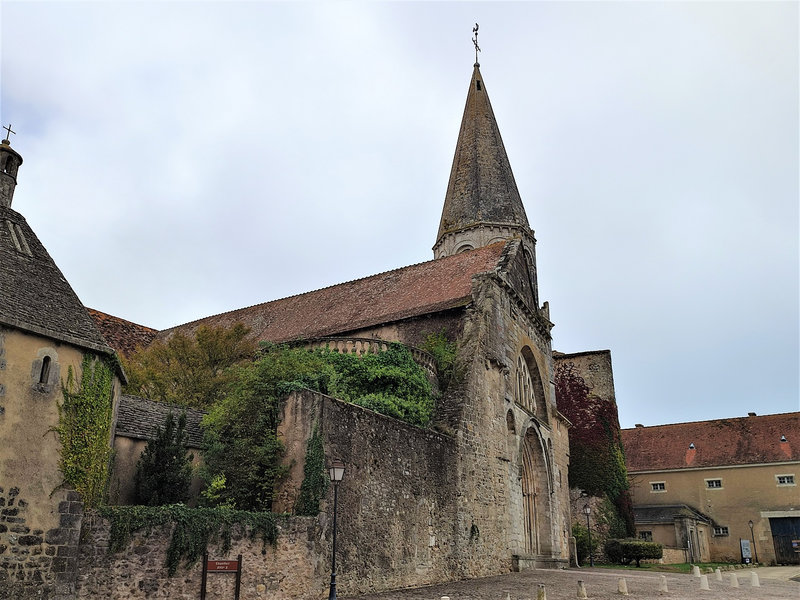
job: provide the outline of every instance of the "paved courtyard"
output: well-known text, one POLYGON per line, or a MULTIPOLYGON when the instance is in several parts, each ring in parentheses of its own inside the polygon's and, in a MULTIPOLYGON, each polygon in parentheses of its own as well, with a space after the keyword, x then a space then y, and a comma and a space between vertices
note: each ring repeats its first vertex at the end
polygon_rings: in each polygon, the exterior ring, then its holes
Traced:
POLYGON ((686 574, 665 574, 668 592, 659 592, 661 573, 646 571, 639 573, 626 570, 592 569, 536 570, 418 588, 352 597, 359 600, 438 600, 445 595, 454 600, 536 600, 539 584, 544 584, 547 600, 577 599, 578 580, 583 580, 589 599, 618 599, 622 597, 618 592, 619 579, 624 576, 630 598, 670 598, 674 600, 690 600, 719 598, 729 600, 763 600, 777 598, 800 599, 800 581, 792 581, 792 577, 800 578, 800 567, 777 567, 772 568, 746 569, 724 572, 722 581, 716 581, 714 574, 707 574, 710 590, 700 590, 700 578, 686 574), (760 587, 751 586, 751 574, 753 570, 759 574, 760 587), (740 587, 731 587, 731 573, 736 575, 740 587))

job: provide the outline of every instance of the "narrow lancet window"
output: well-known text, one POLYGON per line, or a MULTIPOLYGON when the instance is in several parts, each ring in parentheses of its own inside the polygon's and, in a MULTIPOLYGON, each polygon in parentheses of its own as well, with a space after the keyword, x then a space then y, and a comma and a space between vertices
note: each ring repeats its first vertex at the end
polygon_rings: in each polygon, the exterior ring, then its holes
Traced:
POLYGON ((39 384, 47 384, 49 379, 50 370, 51 364, 51 357, 45 356, 42 361, 42 363, 39 380, 39 384))

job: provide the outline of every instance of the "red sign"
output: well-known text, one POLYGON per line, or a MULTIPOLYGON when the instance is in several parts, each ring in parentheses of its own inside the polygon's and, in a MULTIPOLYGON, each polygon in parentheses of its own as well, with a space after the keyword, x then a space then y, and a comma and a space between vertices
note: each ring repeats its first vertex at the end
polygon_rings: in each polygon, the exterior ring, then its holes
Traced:
POLYGON ((207 572, 238 572, 238 564, 239 564, 237 560, 207 560, 207 572))

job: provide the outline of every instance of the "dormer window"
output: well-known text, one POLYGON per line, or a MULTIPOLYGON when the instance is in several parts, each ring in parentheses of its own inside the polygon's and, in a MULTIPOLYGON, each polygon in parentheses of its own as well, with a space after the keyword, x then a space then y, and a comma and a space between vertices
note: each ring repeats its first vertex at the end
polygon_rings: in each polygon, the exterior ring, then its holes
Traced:
POLYGON ((18 224, 14 223, 7 219, 5 222, 13 244, 17 251, 27 254, 29 256, 33 256, 21 228, 18 224))

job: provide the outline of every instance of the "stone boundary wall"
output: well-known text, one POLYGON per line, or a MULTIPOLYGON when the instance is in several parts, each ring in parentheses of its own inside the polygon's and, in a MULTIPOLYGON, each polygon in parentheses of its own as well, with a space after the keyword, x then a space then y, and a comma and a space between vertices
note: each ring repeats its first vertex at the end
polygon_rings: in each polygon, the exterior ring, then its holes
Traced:
MULTIPOLYGON (((294 392, 285 402, 282 433, 287 442, 286 463, 294 466, 283 494, 288 510, 301 481, 307 441, 316 425, 322 433, 326 458, 344 460, 347 469, 338 494, 338 520, 337 589, 344 596, 454 580, 467 570, 455 552, 454 531, 456 522, 455 443, 453 439, 311 391, 294 392)), ((220 540, 209 547, 210 559, 234 560, 241 553, 243 561, 241 598, 310 600, 325 597, 330 580, 333 490, 330 486, 317 517, 284 516, 280 520, 276 546, 263 549, 260 539, 250 540, 244 531, 234 531, 231 550, 223 555, 220 540)), ((202 572, 200 561, 190 566, 181 566, 173 577, 168 576, 165 561, 171 534, 171 526, 161 526, 135 533, 125 550, 114 554, 108 552, 110 522, 91 511, 84 517, 77 563, 77 598, 112 598, 122 600, 161 598, 194 600, 199 597, 202 572)), ((226 574, 208 574, 208 600, 232 598, 234 577, 226 574)))
POLYGON ((13 598, 20 600, 31 598, 56 600, 74 597, 79 536, 84 509, 78 492, 61 490, 54 495, 54 515, 58 521, 58 526, 47 530, 36 529, 29 518, 28 511, 30 504, 21 494, 18 487, 0 488, 0 599, 13 598))
MULTIPOLYGON (((124 551, 113 554, 108 553, 110 522, 94 513, 86 513, 78 559, 77 598, 112 598, 120 600, 161 598, 195 600, 199 598, 202 578, 202 565, 200 560, 189 567, 182 565, 174 576, 169 577, 165 566, 166 552, 171 536, 171 526, 161 526, 135 533, 124 551)), ((226 554, 222 554, 220 541, 209 546, 209 559, 235 560, 238 554, 242 554, 241 598, 260 599, 291 598, 295 600, 317 600, 325 595, 329 581, 328 565, 323 558, 329 547, 324 541, 319 520, 311 517, 288 517, 279 521, 279 533, 275 548, 268 544, 264 549, 260 539, 249 540, 247 532, 239 528, 234 529, 231 550, 226 554)), ((210 573, 207 578, 207 600, 234 598, 234 576, 230 574, 210 573)))
MULTIPOLYGON (((285 463, 291 466, 291 472, 280 492, 282 509, 291 511, 302 480, 307 441, 316 425, 322 434, 326 460, 340 459, 346 464, 346 471, 338 493, 338 589, 341 594, 359 594, 457 579, 464 570, 455 552, 457 455, 455 439, 429 429, 423 429, 354 405, 308 390, 293 393, 285 403, 279 434, 286 446, 285 463)), ((332 508, 333 490, 331 485, 321 508, 329 517, 332 508)), ((328 517, 323 528, 326 538, 330 537, 328 517)))

